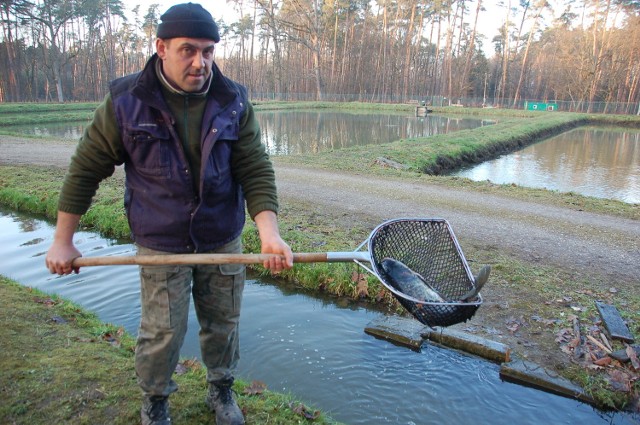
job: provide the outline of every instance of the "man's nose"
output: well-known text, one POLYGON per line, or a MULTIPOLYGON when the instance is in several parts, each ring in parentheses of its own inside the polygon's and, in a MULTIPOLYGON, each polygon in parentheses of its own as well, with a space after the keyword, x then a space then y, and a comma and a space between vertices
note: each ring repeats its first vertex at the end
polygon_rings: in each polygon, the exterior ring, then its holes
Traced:
POLYGON ((204 58, 202 52, 197 52, 194 56, 192 63, 193 68, 200 68, 204 67, 205 63, 204 58))

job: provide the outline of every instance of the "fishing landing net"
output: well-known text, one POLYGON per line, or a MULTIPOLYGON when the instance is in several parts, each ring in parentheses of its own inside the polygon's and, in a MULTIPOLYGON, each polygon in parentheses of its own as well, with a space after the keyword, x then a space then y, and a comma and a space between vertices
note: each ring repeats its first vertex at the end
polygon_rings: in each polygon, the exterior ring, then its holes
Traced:
POLYGON ((385 222, 374 229, 368 241, 371 264, 378 279, 388 288, 403 307, 422 323, 431 327, 440 326, 448 326, 469 320, 483 302, 479 293, 473 300, 464 302, 460 299, 474 288, 474 278, 450 225, 443 219, 397 219, 385 222), (401 292, 393 286, 381 263, 384 258, 391 258, 401 262, 420 275, 434 289, 441 295, 445 302, 430 302, 419 300, 401 292))

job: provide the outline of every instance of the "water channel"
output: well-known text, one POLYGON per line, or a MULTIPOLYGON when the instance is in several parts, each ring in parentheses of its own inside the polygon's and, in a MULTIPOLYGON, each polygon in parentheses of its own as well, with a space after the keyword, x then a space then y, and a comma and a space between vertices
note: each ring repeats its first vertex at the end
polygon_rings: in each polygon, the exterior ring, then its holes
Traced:
MULTIPOLYGON (((419 353, 367 335, 363 330, 368 323, 383 314, 354 303, 310 296, 294 289, 249 279, 245 290, 241 328, 241 358, 237 375, 244 379, 264 381, 271 390, 293 394, 309 405, 323 410, 335 419, 348 424, 506 424, 633 424, 638 419, 626 414, 600 412, 585 404, 500 380, 498 365, 453 351, 426 344, 419 353)), ((26 285, 68 298, 95 312, 104 321, 119 325, 135 335, 139 316, 139 296, 137 268, 132 266, 90 267, 83 269, 80 274, 61 277, 50 275, 43 265, 44 255, 52 240, 53 227, 48 221, 0 209, 0 273, 26 285)), ((77 232, 75 243, 85 255, 124 255, 133 253, 132 245, 102 238, 91 232, 77 232)), ((197 323, 192 310, 189 330, 182 354, 186 358, 200 357, 197 342, 197 323)))

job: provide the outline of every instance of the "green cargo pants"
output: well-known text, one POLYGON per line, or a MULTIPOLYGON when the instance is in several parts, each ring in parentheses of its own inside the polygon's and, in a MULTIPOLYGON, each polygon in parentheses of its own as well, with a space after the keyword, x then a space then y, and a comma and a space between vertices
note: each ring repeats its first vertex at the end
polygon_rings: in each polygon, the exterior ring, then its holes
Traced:
MULTIPOLYGON (((207 382, 212 383, 229 379, 239 359, 239 321, 242 295, 246 275, 245 266, 237 264, 217 265, 140 266, 141 292, 141 316, 135 356, 135 366, 138 383, 146 396, 158 395, 167 396, 177 390, 177 385, 171 378, 179 359, 180 351, 187 329, 190 299, 193 295, 196 314, 200 327, 199 337, 203 364, 207 367, 207 382)), ((213 251, 217 253, 240 253, 243 249, 239 238, 213 251)), ((170 254, 138 246, 138 253, 154 255, 170 254)))

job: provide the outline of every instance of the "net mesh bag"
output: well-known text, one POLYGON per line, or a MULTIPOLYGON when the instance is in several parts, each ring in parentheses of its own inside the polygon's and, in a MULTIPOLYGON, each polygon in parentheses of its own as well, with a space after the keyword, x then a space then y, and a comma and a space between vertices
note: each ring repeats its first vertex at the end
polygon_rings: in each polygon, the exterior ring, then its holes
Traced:
POLYGON ((473 277, 449 223, 441 219, 418 220, 400 219, 385 223, 373 232, 369 242, 369 248, 373 267, 379 278, 404 308, 423 324, 433 327, 438 326, 448 326, 466 321, 471 318, 482 303, 481 296, 470 302, 462 302, 460 298, 474 287, 473 277), (411 297, 398 291, 392 283, 380 263, 386 258, 391 258, 403 263, 412 270, 422 276, 426 282, 441 295, 445 302, 425 302, 411 297))

